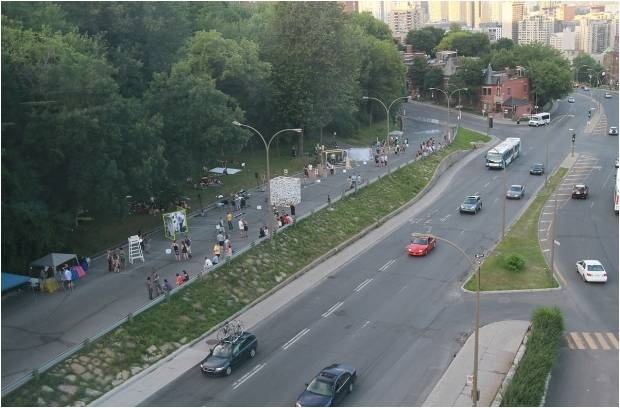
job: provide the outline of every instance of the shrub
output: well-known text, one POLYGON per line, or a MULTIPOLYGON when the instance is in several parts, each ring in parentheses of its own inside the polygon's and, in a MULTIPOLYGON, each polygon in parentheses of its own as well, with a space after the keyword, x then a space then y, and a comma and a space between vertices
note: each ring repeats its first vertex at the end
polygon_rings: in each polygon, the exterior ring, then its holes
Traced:
POLYGON ((518 272, 523 270, 525 266, 525 260, 522 256, 515 254, 514 254, 507 257, 505 262, 505 266, 509 271, 514 272, 518 272))
POLYGON ((545 390, 546 381, 556 359, 563 330, 563 320, 560 309, 556 307, 549 308, 539 307, 532 313, 532 324, 529 339, 526 345, 526 349, 521 359, 514 375, 503 396, 501 406, 540 406, 545 390))

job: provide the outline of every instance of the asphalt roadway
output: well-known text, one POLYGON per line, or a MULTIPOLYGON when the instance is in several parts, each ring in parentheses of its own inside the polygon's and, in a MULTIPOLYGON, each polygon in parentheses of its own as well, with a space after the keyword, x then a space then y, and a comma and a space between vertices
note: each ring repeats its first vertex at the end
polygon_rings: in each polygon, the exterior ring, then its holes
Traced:
POLYGON ((563 290, 566 300, 563 308, 567 338, 552 374, 547 402, 547 406, 618 406, 618 350, 607 337, 607 333, 618 335, 618 215, 614 214, 613 199, 616 172, 614 161, 618 156, 618 136, 608 136, 608 126, 618 126, 618 93, 614 92, 611 99, 602 98, 603 91, 594 90, 590 92, 579 91, 575 93, 577 115, 584 121, 587 107, 597 106, 589 97, 600 98, 604 112, 599 125, 586 134, 577 134, 576 153, 580 155, 575 167, 575 178, 567 181, 571 183, 584 182, 589 188, 588 200, 572 200, 568 197, 558 208, 556 238, 560 245, 556 248, 557 264, 566 282, 563 290), (599 259, 608 271, 608 281, 605 285, 584 283, 575 271, 575 263, 582 259, 599 259), (591 341, 582 334, 589 332, 591 341), (579 339, 584 349, 579 349, 579 339), (599 336, 603 336, 603 344, 599 336))
MULTIPOLYGON (((575 108, 560 102, 550 127, 530 128, 523 125, 497 123, 490 133, 499 137, 518 136, 524 141, 522 155, 506 169, 505 182, 502 172, 485 169, 482 150, 453 175, 448 188, 429 191, 429 205, 419 207, 415 216, 402 220, 402 226, 383 237, 378 237, 376 243, 295 300, 253 328, 259 339, 259 350, 255 360, 241 367, 228 378, 203 378, 197 366, 143 402, 143 406, 285 406, 293 404, 306 383, 323 367, 334 362, 345 362, 357 367, 359 380, 356 389, 345 401, 346 406, 420 406, 473 328, 474 311, 473 296, 460 289, 470 269, 469 263, 457 250, 441 243, 428 257, 411 259, 403 252, 412 232, 430 232, 457 243, 469 255, 487 251, 501 238, 502 206, 506 203, 506 226, 511 224, 544 181, 544 177, 529 176, 528 169, 533 162, 545 162, 545 145, 549 144, 549 168, 556 168, 570 150, 568 127, 583 133, 586 121, 570 110, 575 108), (458 206, 464 197, 475 192, 482 194, 483 210, 476 215, 459 215, 458 206), (504 195, 508 184, 526 184, 526 199, 505 202, 504 195)), ((568 328, 582 316, 577 312, 585 299, 568 297, 565 290, 543 292, 484 294, 481 303, 481 324, 507 319, 529 319, 532 310, 539 305, 559 305, 565 313, 568 328)), ((445 117, 445 110, 411 102, 408 117, 445 117)), ((612 389, 606 389, 604 397, 588 394, 589 405, 617 405, 617 386, 614 395, 612 389)), ((574 269, 574 255, 560 253, 558 257, 559 270, 566 275, 574 269)), ((462 125, 484 132, 487 121, 464 113, 462 125)), ((611 367, 603 373, 617 384, 617 349, 615 370, 611 367)), ((617 333, 617 286, 615 320, 606 326, 617 333)), ((611 276, 617 276, 617 264, 607 265, 611 276)), ((560 384, 562 389, 573 386, 574 377, 560 384)), ((617 221, 616 217, 615 252, 617 260, 617 221)), ((579 138, 577 149, 587 147, 579 138)), ((603 290, 614 291, 611 282, 603 290)), ((613 306, 606 321, 613 317, 613 306)), ((553 389, 548 401, 553 402, 553 389)))

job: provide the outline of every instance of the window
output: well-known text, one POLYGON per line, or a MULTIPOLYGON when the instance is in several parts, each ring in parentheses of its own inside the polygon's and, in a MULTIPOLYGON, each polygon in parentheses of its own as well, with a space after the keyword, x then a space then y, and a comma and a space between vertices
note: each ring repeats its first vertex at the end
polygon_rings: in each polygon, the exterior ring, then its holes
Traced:
POLYGON ((510 97, 511 93, 511 88, 507 88, 507 95, 509 95, 510 97))

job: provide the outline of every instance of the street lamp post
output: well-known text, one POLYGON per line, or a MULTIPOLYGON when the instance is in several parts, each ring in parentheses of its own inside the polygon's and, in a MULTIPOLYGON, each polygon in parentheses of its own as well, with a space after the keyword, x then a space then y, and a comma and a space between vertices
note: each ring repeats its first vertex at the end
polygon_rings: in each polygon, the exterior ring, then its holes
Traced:
POLYGON ((461 253, 470 264, 471 269, 477 266, 474 260, 478 261, 476 273, 477 274, 476 293, 475 329, 474 342, 474 357, 472 391, 471 395, 472 399, 472 406, 476 406, 479 399, 478 386, 478 360, 479 338, 480 314, 480 271, 481 259, 485 257, 483 253, 475 253, 473 259, 461 248, 453 242, 447 239, 431 234, 425 234, 413 233, 411 237, 424 236, 430 236, 438 240, 446 243, 461 253))
POLYGON ((270 228, 270 237, 275 232, 273 220, 273 215, 271 214, 270 185, 270 164, 269 151, 271 143, 278 135, 284 132, 289 131, 299 133, 303 132, 301 128, 291 128, 283 129, 277 132, 267 141, 259 131, 253 127, 245 124, 242 124, 237 121, 233 121, 232 124, 236 126, 248 128, 257 134, 263 142, 266 150, 266 167, 267 185, 266 189, 267 195, 267 201, 265 211, 265 225, 270 228))
POLYGON ((410 97, 409 96, 397 98, 390 103, 388 107, 379 99, 374 97, 364 96, 361 98, 364 100, 373 100, 379 102, 384 108, 386 112, 387 130, 385 145, 389 152, 389 120, 390 110, 394 103, 395 103, 400 100, 405 99, 409 99, 410 97))
POLYGON ((575 138, 574 129, 570 128, 569 127, 569 132, 571 135, 572 146, 571 147, 571 157, 574 157, 575 143, 575 138))
POLYGON ((465 90, 463 91, 467 91, 469 89, 466 87, 457 89, 448 94, 448 92, 440 88, 431 87, 429 90, 436 90, 441 92, 446 96, 448 109, 447 125, 447 134, 449 133, 450 121, 450 116, 451 112, 450 101, 451 98, 454 93, 459 92, 459 97, 460 95, 460 91, 465 90))

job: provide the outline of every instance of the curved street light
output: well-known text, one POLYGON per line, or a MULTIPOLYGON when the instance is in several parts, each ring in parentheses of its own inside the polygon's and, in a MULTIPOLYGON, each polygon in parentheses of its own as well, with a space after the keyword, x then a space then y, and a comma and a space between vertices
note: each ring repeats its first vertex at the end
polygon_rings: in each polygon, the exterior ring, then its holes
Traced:
POLYGON ((466 253, 463 249, 453 242, 447 239, 432 234, 412 233, 412 237, 429 236, 446 243, 461 253, 466 259, 469 262, 472 269, 476 267, 476 259, 477 261, 476 308, 475 326, 474 351, 473 380, 471 398, 472 396, 472 406, 476 406, 479 399, 478 390, 478 357, 480 314, 480 270, 481 260, 485 255, 482 253, 476 253, 473 258, 466 253))
POLYGON ((431 87, 429 90, 436 90, 441 92, 446 96, 448 107, 448 116, 447 123, 446 128, 447 126, 447 132, 446 132, 448 135, 450 124, 450 115, 451 113, 450 100, 453 94, 457 92, 464 91, 468 91, 468 87, 460 88, 455 90, 450 93, 440 88, 431 87))
POLYGON ((410 99, 410 96, 401 97, 397 98, 391 102, 388 106, 379 99, 374 97, 364 96, 361 98, 364 100, 373 100, 379 102, 384 108, 386 112, 387 124, 387 132, 385 144, 389 152, 389 114, 390 110, 394 103, 395 103, 400 100, 405 99, 410 99))
POLYGON ((289 131, 295 132, 299 134, 303 131, 301 128, 291 128, 283 129, 277 132, 267 141, 259 131, 250 125, 242 124, 236 120, 231 123, 236 126, 250 129, 258 135, 264 144, 266 152, 266 162, 267 190, 266 188, 267 196, 267 204, 265 210, 265 225, 270 228, 269 238, 275 232, 273 219, 273 215, 271 213, 270 180, 270 166, 269 151, 271 143, 275 138, 275 137, 284 132, 289 131))

